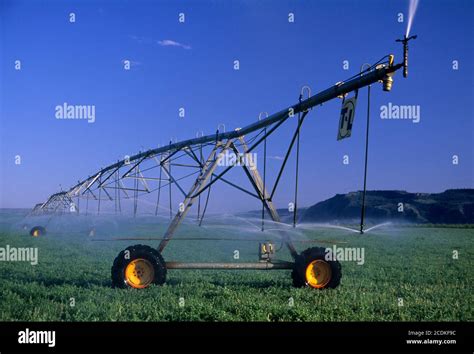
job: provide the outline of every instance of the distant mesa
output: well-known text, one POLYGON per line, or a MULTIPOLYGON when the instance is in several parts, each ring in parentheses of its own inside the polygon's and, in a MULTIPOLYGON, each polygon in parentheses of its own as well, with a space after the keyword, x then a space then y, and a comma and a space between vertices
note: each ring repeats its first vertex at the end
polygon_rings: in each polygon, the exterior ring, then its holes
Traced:
MULTIPOLYGON (((474 224, 474 189, 449 189, 441 193, 411 193, 404 191, 393 190, 381 191, 367 191, 366 198, 366 221, 392 221, 439 224, 474 224)), ((300 222, 329 222, 345 220, 360 220, 362 192, 358 191, 345 194, 338 194, 331 198, 316 204, 300 212, 300 222)))

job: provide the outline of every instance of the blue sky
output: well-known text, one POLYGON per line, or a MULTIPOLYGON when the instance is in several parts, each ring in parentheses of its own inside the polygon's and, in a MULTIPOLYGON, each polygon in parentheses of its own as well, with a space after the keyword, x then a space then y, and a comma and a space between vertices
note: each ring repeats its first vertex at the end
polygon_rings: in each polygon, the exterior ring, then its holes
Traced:
MULTIPOLYGON (((406 32, 408 1, 23 1, 1 1, 0 9, 1 32, 0 143, 0 207, 30 207, 57 191, 60 185, 65 188, 125 155, 166 143, 172 138, 181 140, 193 137, 199 129, 210 135, 223 122, 227 130, 253 123, 261 111, 272 113, 296 103, 301 86, 309 84, 314 94, 357 73, 363 62, 373 63, 386 54, 394 53, 396 62, 401 61, 401 46, 393 41, 406 32), (55 119, 55 106, 64 103, 96 105, 96 121, 92 123, 55 119), (123 70, 123 59, 132 61, 131 71, 123 70), (178 118, 179 107, 186 107, 186 118, 178 118), (295 13, 295 23, 288 23, 288 12, 295 13), (76 23, 69 23, 70 12, 76 13, 76 23), (404 23, 396 21, 400 12, 406 15, 404 23), (233 70, 233 62, 240 60, 240 71, 233 70), (162 45, 167 39, 183 46, 162 45), (185 13, 185 23, 178 23, 178 15, 185 13), (21 60, 21 70, 15 70, 15 60, 21 60), (343 60, 349 60, 349 70, 343 70, 343 60), (21 165, 15 165, 15 155, 21 155, 21 165)), ((373 85, 368 189, 400 189, 416 192, 439 192, 449 188, 473 187, 473 41, 473 1, 425 1, 421 0, 411 32, 420 37, 411 43, 409 76, 406 80, 397 72, 392 93, 383 92, 380 85, 373 85), (409 120, 381 120, 380 107, 389 103, 400 105, 420 105, 421 119, 417 124, 409 120), (459 165, 452 165, 452 155, 459 155, 459 165), (452 70, 453 59, 459 61, 459 70, 452 70)), ((335 100, 313 110, 305 122, 301 138, 300 204, 309 205, 337 194, 360 189, 362 185, 364 136, 367 91, 361 90, 351 139, 336 142, 341 101, 335 100), (349 166, 341 163, 345 153, 351 158, 349 166)), ((255 208, 244 195, 237 194, 233 203, 228 203, 229 193, 215 194, 213 206, 220 210, 246 210, 255 208)), ((284 129, 269 143, 270 155, 283 156, 292 131, 284 129)), ((282 181, 283 189, 276 199, 277 205, 285 206, 292 197, 291 171, 282 181)), ((279 160, 269 160, 269 175, 275 176, 279 160)))

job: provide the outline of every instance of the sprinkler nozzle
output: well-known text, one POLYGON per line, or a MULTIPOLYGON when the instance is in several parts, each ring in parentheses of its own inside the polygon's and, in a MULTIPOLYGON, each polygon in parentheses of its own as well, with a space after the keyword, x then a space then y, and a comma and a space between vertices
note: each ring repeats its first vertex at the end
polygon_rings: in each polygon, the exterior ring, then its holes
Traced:
POLYGON ((400 42, 403 43, 403 59, 404 57, 403 66, 403 77, 405 77, 405 79, 408 75, 408 41, 417 38, 417 35, 415 35, 408 37, 405 34, 403 39, 397 39, 396 42, 400 42))

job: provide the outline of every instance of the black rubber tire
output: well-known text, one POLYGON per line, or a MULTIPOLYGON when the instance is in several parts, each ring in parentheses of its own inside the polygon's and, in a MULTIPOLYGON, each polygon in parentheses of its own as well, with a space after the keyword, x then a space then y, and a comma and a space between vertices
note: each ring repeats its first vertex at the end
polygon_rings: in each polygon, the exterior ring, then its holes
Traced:
POLYGON ((125 270, 128 264, 134 260, 134 259, 141 258, 148 260, 153 266, 154 270, 154 278, 151 284, 161 285, 165 283, 167 271, 165 261, 159 252, 155 249, 149 246, 143 245, 135 245, 127 247, 127 248, 119 253, 119 255, 115 258, 112 268, 111 266, 112 286, 118 288, 132 288, 127 282, 125 278, 125 270), (126 259, 126 252, 129 251, 129 257, 126 259))
POLYGON ((34 237, 37 237, 42 236, 46 234, 46 229, 44 227, 40 226, 34 226, 30 231, 30 235, 34 237), (38 231, 38 235, 34 236, 35 231, 38 231))
POLYGON ((314 247, 305 250, 296 257, 294 266, 293 270, 291 274, 293 282, 293 286, 298 287, 309 287, 306 281, 305 274, 306 269, 309 263, 315 260, 322 260, 326 262, 330 265, 331 269, 331 278, 329 282, 325 287, 320 289, 321 290, 328 288, 336 288, 340 283, 342 276, 341 264, 337 260, 333 260, 329 261, 325 259, 326 249, 323 247, 314 247))

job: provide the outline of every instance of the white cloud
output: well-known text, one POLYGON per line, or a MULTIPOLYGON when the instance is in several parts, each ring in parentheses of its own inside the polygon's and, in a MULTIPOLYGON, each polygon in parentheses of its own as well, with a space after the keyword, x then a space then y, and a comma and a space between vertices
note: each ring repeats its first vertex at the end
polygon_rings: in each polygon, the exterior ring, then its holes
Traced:
POLYGON ((173 40, 165 39, 166 40, 162 40, 158 41, 158 44, 162 46, 169 46, 180 47, 187 50, 191 49, 191 46, 174 41, 173 40))
POLYGON ((128 37, 140 44, 147 44, 165 46, 177 47, 189 50, 191 49, 191 46, 186 44, 180 43, 176 41, 168 39, 161 40, 157 40, 149 37, 144 37, 133 35, 129 35, 128 37))

